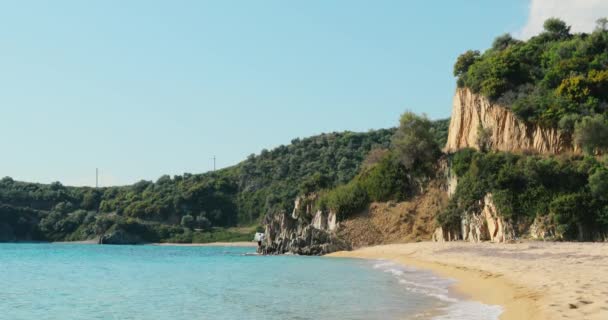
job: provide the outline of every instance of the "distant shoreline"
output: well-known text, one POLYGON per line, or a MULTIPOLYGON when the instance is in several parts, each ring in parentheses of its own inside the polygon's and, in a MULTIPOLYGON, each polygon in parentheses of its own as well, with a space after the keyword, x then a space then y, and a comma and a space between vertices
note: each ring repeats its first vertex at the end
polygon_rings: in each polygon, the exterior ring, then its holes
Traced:
POLYGON ((200 243, 151 243, 145 245, 158 246, 168 246, 189 247, 222 247, 220 246, 227 247, 257 247, 257 242, 241 241, 239 242, 222 242, 200 243))
MULTIPOLYGON (((142 243, 136 245, 159 246, 165 246, 188 247, 221 247, 219 246, 228 247, 257 247, 257 242, 241 241, 237 241, 235 242, 221 242, 199 243, 142 243)), ((67 244, 98 244, 98 239, 89 239, 91 240, 71 241, 42 242, 39 243, 67 244)))

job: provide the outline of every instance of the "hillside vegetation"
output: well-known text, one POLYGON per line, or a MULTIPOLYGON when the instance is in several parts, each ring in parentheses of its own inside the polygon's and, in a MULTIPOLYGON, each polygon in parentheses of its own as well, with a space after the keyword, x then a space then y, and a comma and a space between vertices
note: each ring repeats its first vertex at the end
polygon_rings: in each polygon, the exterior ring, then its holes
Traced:
MULTIPOLYGON (((254 230, 249 230, 246 234, 221 229, 239 225, 256 225, 264 214, 292 209, 294 197, 306 188, 331 187, 350 181, 357 173, 366 155, 373 149, 381 150, 389 147, 395 129, 383 129, 364 133, 349 132, 324 134, 304 139, 294 139, 290 145, 278 147, 270 151, 264 150, 258 155, 253 155, 236 166, 204 174, 187 174, 175 176, 162 176, 156 182, 142 181, 129 186, 101 188, 67 187, 58 182, 48 185, 15 181, 7 176, 0 181, 0 240, 81 240, 120 230, 137 236, 141 241, 154 242, 168 241, 191 242, 249 238, 254 230)), ((447 120, 436 122, 435 136, 444 141, 447 134, 447 120)))
POLYGON ((540 220, 556 239, 589 240, 601 239, 608 230, 608 169, 605 164, 590 156, 580 157, 548 157, 517 155, 500 152, 481 153, 468 148, 451 155, 451 168, 458 178, 457 190, 450 200, 448 208, 437 216, 438 223, 442 226, 450 228, 459 228, 461 219, 468 214, 480 211, 483 197, 489 193, 493 195, 493 200, 502 217, 516 226, 522 226, 523 230, 515 230, 519 235, 526 233, 525 227, 531 225, 534 220, 540 220))
POLYGON ((491 48, 482 53, 470 50, 459 56, 454 67, 454 73, 459 87, 466 87, 485 96, 491 100, 512 109, 515 114, 526 121, 559 128, 568 132, 577 131, 576 136, 579 143, 591 153, 597 148, 607 149, 608 145, 608 126, 606 119, 608 108, 608 19, 598 19, 596 30, 590 34, 581 33, 575 34, 570 33, 570 27, 563 21, 554 18, 546 21, 544 25, 545 31, 525 41, 516 40, 507 34, 496 38, 491 48))

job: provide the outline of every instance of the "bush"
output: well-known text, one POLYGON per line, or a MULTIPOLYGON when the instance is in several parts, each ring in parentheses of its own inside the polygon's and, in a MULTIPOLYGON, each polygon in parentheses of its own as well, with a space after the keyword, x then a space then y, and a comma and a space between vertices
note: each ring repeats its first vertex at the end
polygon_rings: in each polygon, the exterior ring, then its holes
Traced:
POLYGON ((582 147, 583 150, 588 154, 593 154, 597 151, 604 152, 608 149, 608 123, 603 116, 599 115, 585 117, 580 121, 576 123, 574 132, 575 142, 582 147))
POLYGON ((580 239, 589 240, 592 236, 608 231, 608 168, 593 157, 549 157, 516 155, 502 152, 481 153, 473 150, 462 150, 452 156, 452 167, 458 178, 458 184, 446 210, 438 214, 437 223, 442 226, 454 226, 465 213, 479 212, 482 201, 487 194, 491 193, 496 207, 503 217, 515 223, 531 223, 534 217, 551 215, 564 239, 580 239))
POLYGON ((571 239, 578 237, 578 226, 581 222, 581 216, 584 214, 583 199, 579 194, 558 195, 551 203, 549 207, 557 225, 557 231, 565 238, 571 239))
POLYGON ((359 182, 361 186, 366 192, 371 201, 385 201, 392 200, 403 201, 411 192, 411 188, 407 173, 404 167, 391 156, 387 155, 378 163, 370 169, 362 173, 359 177, 359 182))
POLYGON ((589 178, 589 187, 592 195, 599 199, 604 201, 608 200, 608 171, 604 168, 597 168, 594 172, 589 178))
POLYGON ((195 221, 193 216, 189 215, 184 215, 181 220, 181 224, 182 226, 187 228, 192 229, 195 227, 195 221))
POLYGON ((320 209, 328 209, 334 211, 340 221, 345 219, 351 215, 357 213, 366 208, 369 203, 369 198, 367 193, 357 180, 356 180, 344 185, 340 186, 324 194, 319 201, 320 209))

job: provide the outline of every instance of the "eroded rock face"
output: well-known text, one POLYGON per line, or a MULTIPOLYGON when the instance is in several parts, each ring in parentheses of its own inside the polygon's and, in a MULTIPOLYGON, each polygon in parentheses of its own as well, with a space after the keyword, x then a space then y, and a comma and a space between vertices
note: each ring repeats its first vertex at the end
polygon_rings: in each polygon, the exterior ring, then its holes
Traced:
POLYGON ((554 240, 558 238, 555 226, 550 216, 542 216, 536 217, 529 229, 530 233, 530 238, 537 240, 554 240))
POLYGON ((488 240, 488 230, 484 218, 481 214, 473 213, 467 215, 461 220, 463 240, 471 242, 479 242, 488 240))
POLYGON ((459 240, 463 240, 473 242, 491 241, 492 242, 508 242, 515 239, 515 232, 512 224, 504 219, 498 211, 494 203, 491 193, 488 193, 480 203, 481 211, 467 213, 461 221, 461 230, 451 230, 439 227, 435 231, 433 235, 433 241, 439 242, 459 240))
POLYGON ((487 226, 489 240, 493 242, 506 242, 511 241, 515 239, 515 234, 513 226, 510 222, 505 221, 505 220, 499 213, 496 207, 492 198, 492 194, 490 193, 484 197, 484 206, 482 212, 483 217, 485 218, 485 222, 487 226))
POLYGON ((277 254, 291 253, 305 255, 320 255, 342 250, 347 250, 351 247, 336 235, 338 227, 335 213, 329 212, 324 212, 320 210, 313 211, 314 203, 317 199, 316 195, 311 195, 307 197, 298 197, 295 202, 294 210, 290 215, 284 212, 273 216, 267 216, 265 223, 265 241, 264 245, 266 253, 277 254))
POLYGON ((436 228, 432 236, 432 240, 436 242, 442 242, 453 241, 462 240, 462 235, 460 234, 460 230, 455 229, 451 229, 439 227, 437 228, 436 228))
POLYGON ((525 122, 516 117, 508 108, 490 102, 486 97, 472 93, 468 88, 458 88, 453 100, 453 107, 446 147, 446 152, 453 152, 465 148, 477 148, 478 134, 478 128, 480 124, 482 128, 489 130, 491 135, 488 147, 492 150, 507 151, 530 151, 543 154, 557 154, 567 152, 579 152, 572 145, 572 140, 570 136, 561 132, 555 128, 546 128, 525 122))

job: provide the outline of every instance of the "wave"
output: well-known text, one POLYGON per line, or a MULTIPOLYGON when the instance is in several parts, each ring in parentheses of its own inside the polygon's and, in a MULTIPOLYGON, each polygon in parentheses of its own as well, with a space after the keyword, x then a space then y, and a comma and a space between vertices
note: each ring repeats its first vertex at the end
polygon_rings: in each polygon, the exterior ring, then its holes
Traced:
MULTIPOLYGON (((432 320, 459 320, 463 319, 474 320, 497 320, 503 310, 501 306, 493 305, 488 305, 474 301, 462 299, 454 295, 450 294, 449 287, 453 285, 456 281, 452 279, 439 277, 429 271, 420 270, 412 267, 404 266, 390 261, 382 260, 378 260, 373 263, 373 268, 385 272, 392 274, 397 280, 399 284, 404 285, 407 290, 413 293, 423 295, 436 300, 439 304, 438 311, 439 314, 431 317, 432 320)), ((426 315, 421 315, 414 317, 419 319, 426 315)))

